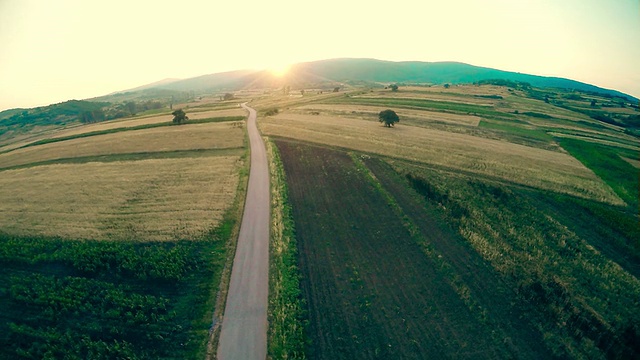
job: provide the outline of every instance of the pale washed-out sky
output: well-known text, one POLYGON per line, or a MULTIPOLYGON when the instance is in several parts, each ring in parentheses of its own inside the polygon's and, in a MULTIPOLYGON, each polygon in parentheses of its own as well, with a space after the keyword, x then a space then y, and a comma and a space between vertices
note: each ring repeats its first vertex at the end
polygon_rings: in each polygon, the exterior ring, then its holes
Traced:
POLYGON ((184 78, 230 70, 276 68, 292 63, 342 57, 362 57, 396 61, 457 61, 475 65, 539 75, 564 77, 622 91, 640 98, 640 0, 399 0, 379 2, 368 0, 334 0, 312 1, 288 0, 171 1, 129 0, 94 1, 84 0, 0 0, 0 109, 37 106, 69 100, 93 97, 142 85, 166 78, 184 78))

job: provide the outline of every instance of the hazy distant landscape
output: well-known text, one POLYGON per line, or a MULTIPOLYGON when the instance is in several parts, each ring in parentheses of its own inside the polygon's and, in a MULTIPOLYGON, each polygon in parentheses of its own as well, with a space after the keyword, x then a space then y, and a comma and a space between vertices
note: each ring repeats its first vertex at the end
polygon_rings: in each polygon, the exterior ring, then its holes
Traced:
POLYGON ((571 80, 515 73, 457 63, 394 62, 365 59, 337 59, 295 64, 282 74, 265 71, 233 71, 180 80, 170 79, 90 99, 74 100, 33 109, 13 109, 0 112, 0 292, 0 358, 213 358, 244 200, 250 163, 243 102, 258 110, 258 126, 269 147, 272 192, 268 356, 273 359, 572 358, 634 359, 640 355, 640 236, 638 192, 640 119, 637 97, 571 80), (401 118, 392 128, 381 125, 378 114, 389 108, 401 118), (175 109, 183 109, 189 119, 180 124, 173 121, 175 109))

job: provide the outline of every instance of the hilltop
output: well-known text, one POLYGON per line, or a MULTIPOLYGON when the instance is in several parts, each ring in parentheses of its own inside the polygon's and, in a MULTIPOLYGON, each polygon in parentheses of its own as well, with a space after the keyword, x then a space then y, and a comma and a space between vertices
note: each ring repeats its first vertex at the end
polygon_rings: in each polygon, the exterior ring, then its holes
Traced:
POLYGON ((284 76, 279 77, 267 71, 237 71, 205 75, 164 84, 143 87, 148 90, 152 88, 179 91, 204 91, 252 89, 287 85, 296 88, 303 88, 344 83, 348 84, 373 85, 384 83, 401 83, 437 85, 447 83, 454 84, 475 83, 483 80, 496 79, 527 83, 535 87, 570 89, 623 98, 630 102, 639 101, 635 97, 615 90, 605 89, 597 86, 563 78, 540 76, 476 66, 457 62, 426 62, 410 61, 396 62, 371 59, 343 58, 293 64, 284 76))

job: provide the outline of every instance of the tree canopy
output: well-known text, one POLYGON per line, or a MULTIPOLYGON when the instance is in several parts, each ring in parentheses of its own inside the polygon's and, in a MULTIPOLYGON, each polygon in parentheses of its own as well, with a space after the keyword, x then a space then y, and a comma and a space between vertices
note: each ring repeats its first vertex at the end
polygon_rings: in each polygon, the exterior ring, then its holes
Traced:
POLYGON ((382 111, 379 114, 379 121, 383 123, 386 127, 390 127, 394 126, 394 124, 400 121, 399 116, 393 110, 389 109, 382 111))
POLYGON ((177 109, 171 114, 174 115, 173 122, 175 124, 181 124, 189 119, 187 117, 185 112, 181 109, 177 109))

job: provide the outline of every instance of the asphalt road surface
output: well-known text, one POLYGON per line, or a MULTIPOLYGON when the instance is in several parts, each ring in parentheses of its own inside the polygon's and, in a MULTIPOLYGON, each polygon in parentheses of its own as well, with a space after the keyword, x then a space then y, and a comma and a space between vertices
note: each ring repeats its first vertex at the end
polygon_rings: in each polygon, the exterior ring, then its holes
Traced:
POLYGON ((268 164, 265 146, 256 126, 256 111, 245 104, 241 106, 249 111, 247 125, 251 149, 250 172, 246 201, 231 276, 217 354, 219 360, 262 360, 266 359, 267 339, 268 270, 270 223, 270 192, 268 164))

